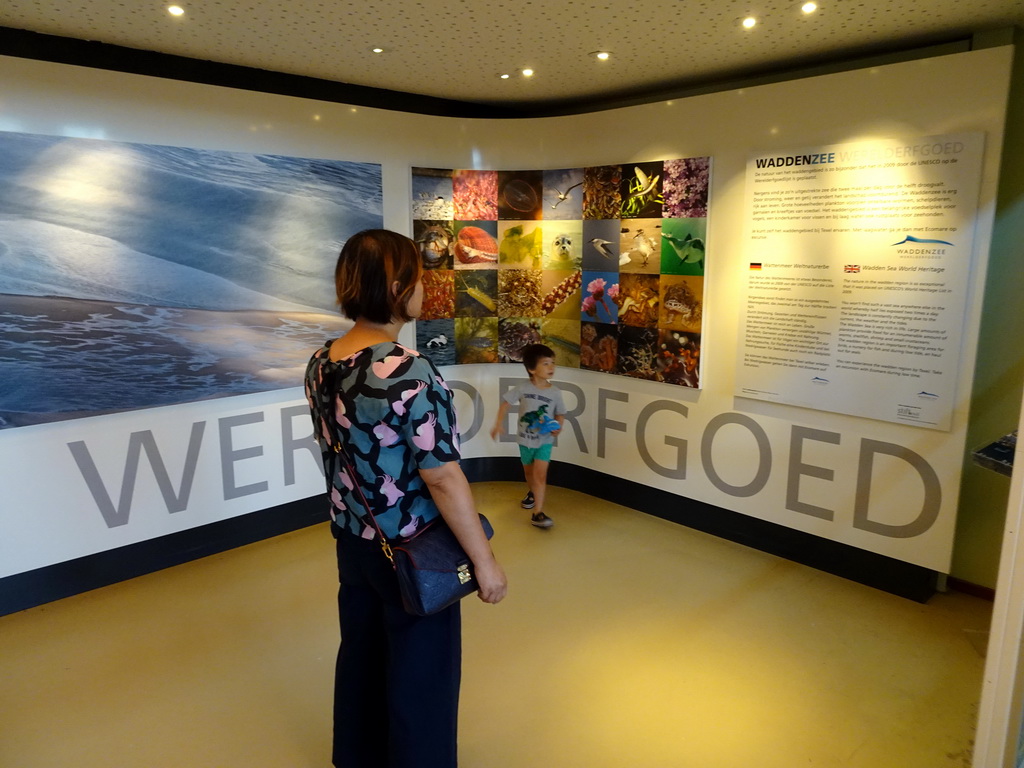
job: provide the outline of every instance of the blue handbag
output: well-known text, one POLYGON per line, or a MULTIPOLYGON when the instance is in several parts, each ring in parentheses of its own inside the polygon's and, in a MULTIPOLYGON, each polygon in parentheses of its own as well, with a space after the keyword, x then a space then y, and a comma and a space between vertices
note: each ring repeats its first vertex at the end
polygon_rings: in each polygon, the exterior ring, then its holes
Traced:
MULTIPOLYGON (((407 612, 420 617, 438 612, 478 590, 478 585, 473 573, 471 561, 442 517, 438 516, 413 536, 390 546, 392 564, 395 569, 404 606, 407 612)), ((480 514, 480 521, 488 540, 493 536, 493 528, 484 515, 480 514)))
MULTIPOLYGON (((403 606, 408 613, 418 616, 427 616, 438 612, 478 590, 478 584, 473 573, 472 562, 445 521, 440 515, 410 537, 389 541, 382 531, 364 494, 350 460, 340 442, 334 442, 334 450, 342 459, 357 494, 368 512, 381 543, 382 550, 390 561, 396 573, 403 606)), ((493 536, 493 528, 485 516, 479 513, 481 525, 488 540, 493 536)))

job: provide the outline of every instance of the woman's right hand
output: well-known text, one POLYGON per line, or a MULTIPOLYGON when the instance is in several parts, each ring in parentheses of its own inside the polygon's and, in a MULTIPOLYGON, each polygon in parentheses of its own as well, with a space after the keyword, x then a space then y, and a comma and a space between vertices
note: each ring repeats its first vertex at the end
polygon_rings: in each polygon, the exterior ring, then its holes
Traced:
POLYGON ((492 559, 482 567, 474 566, 474 573, 479 586, 478 595, 479 599, 486 603, 497 604, 507 595, 507 580, 503 569, 496 559, 492 559))

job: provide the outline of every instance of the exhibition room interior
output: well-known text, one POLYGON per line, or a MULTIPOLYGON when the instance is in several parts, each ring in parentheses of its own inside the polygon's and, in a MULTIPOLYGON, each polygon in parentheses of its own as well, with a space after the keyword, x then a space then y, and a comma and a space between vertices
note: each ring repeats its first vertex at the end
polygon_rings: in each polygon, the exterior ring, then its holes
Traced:
POLYGON ((839 2, 438 2, 152 3, 8 0, 0 15, 0 233, 0 375, 10 384, 0 399, 0 667, 9 683, 0 697, 0 765, 323 765, 328 754, 330 681, 337 638, 334 555, 297 361, 315 339, 345 328, 327 295, 338 241, 362 226, 386 226, 418 240, 428 273, 449 272, 453 305, 405 329, 402 341, 437 359, 459 411, 464 467, 510 577, 510 598, 500 607, 466 601, 461 751, 464 766, 780 766, 1017 768, 1024 571, 1017 563, 1021 486, 1011 474, 1024 377, 1019 247, 1024 231, 1024 65, 1019 60, 1022 2, 839 2), (513 328, 552 342, 569 413, 550 468, 552 530, 533 530, 519 504, 524 488, 515 442, 488 437, 500 394, 524 376, 503 331, 513 328), (506 241, 535 232, 536 309, 509 310, 506 241), (162 340, 140 344, 134 389, 111 387, 139 334, 100 336, 123 321, 162 340), (460 180, 495 184, 494 212, 459 213, 460 180), (599 213, 590 185, 614 175, 613 213, 599 213), (680 302, 637 321, 652 285, 680 302), (640 249, 645 231, 660 240, 661 262, 640 249), (615 337, 619 353, 602 363, 596 341, 615 337), (452 240, 431 264, 427 236, 452 240), (334 188, 340 204, 309 199, 334 188))

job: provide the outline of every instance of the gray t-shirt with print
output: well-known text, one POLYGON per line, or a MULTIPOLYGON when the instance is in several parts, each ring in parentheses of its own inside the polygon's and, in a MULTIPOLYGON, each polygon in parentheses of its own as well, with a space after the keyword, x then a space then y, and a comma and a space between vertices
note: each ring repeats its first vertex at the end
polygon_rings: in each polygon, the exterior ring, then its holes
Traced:
POLYGON ((535 448, 555 442, 552 430, 559 426, 555 416, 564 415, 566 411, 561 390, 554 385, 544 388, 539 388, 528 380, 508 391, 502 398, 511 405, 518 405, 517 440, 520 445, 529 448, 535 448))

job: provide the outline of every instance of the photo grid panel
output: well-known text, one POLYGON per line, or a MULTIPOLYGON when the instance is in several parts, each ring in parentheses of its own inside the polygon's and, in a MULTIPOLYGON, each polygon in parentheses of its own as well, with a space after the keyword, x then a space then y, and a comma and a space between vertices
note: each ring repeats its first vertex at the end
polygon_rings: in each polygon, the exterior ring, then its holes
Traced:
POLYGON ((418 347, 439 365, 521 361, 523 346, 542 342, 554 350, 556 364, 699 389, 707 239, 710 157, 693 158, 569 169, 506 171, 412 168, 413 236, 423 259, 425 300, 416 333, 418 347))

